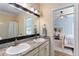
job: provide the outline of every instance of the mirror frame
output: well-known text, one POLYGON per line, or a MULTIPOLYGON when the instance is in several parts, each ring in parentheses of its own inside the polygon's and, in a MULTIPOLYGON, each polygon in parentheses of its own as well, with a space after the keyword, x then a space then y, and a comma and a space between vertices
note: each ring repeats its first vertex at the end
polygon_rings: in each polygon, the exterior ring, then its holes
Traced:
POLYGON ((40 15, 35 13, 32 11, 16 3, 9 3, 9 4, 21 9, 34 15, 38 17, 40 17, 40 15))

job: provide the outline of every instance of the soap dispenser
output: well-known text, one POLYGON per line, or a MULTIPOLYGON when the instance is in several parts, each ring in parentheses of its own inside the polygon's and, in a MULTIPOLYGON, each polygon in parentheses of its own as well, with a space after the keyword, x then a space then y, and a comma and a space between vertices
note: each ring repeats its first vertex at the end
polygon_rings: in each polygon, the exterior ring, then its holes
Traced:
POLYGON ((43 37, 47 37, 47 31, 46 24, 44 24, 42 30, 43 37))

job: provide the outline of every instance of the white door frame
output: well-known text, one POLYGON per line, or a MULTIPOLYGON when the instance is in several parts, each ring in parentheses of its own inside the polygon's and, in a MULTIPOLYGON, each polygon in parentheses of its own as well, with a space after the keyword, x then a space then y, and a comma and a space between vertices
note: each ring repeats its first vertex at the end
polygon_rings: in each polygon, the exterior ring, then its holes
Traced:
MULTIPOLYGON (((66 5, 62 7, 55 8, 51 10, 53 12, 53 10, 60 9, 60 8, 63 8, 68 6, 71 6, 74 5, 75 12, 74 13, 75 13, 75 22, 74 22, 75 24, 74 24, 74 39, 75 39, 75 45, 74 45, 74 56, 78 56, 79 55, 79 49, 78 49, 79 47, 78 46, 79 39, 78 39, 79 38, 78 35, 79 35, 79 20, 78 19, 79 19, 78 14, 79 13, 78 9, 79 10, 79 4, 75 3, 74 4, 66 5)), ((54 45, 56 44, 54 43, 54 38, 53 35, 54 33, 52 33, 52 35, 51 35, 51 41, 53 41, 51 42, 51 53, 53 51, 53 55, 54 55, 54 45), (53 45, 53 48, 52 45, 53 45)), ((53 30, 53 28, 54 26, 53 26, 53 19, 54 19, 54 17, 51 18, 51 23, 52 23, 52 30, 53 30)), ((54 15, 51 15, 54 16, 54 15)), ((53 31, 52 31, 53 32, 53 31)))
POLYGON ((74 54, 75 56, 79 56, 79 44, 78 46, 79 42, 79 15, 78 17, 79 13, 79 4, 77 3, 74 5, 75 9, 75 20, 74 31, 75 43, 74 54))

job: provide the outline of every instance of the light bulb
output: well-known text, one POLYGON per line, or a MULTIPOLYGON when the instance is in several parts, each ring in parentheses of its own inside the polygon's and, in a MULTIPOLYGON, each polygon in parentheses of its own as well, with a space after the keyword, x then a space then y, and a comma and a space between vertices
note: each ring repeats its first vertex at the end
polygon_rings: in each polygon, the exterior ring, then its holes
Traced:
POLYGON ((35 13, 38 13, 38 10, 35 10, 35 13))
POLYGON ((34 8, 31 8, 31 11, 34 11, 34 8))

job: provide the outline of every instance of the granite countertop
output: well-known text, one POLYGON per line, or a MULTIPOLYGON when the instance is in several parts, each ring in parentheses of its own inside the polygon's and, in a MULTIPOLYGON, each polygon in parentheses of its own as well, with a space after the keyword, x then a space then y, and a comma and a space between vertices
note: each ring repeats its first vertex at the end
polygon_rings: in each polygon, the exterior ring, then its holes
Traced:
MULTIPOLYGON (((26 41, 26 44, 27 42, 30 46, 31 44, 31 48, 20 54, 14 55, 17 56, 23 56, 24 54, 28 54, 30 52, 34 49, 38 47, 48 41, 50 39, 45 39, 45 41, 43 42, 39 42, 37 43, 32 40, 26 41)), ((9 56, 11 55, 7 55, 5 52, 8 47, 6 48, 4 48, 0 49, 0 56, 9 56)), ((23 43, 23 42, 22 41, 22 43, 23 43)), ((25 43, 25 42, 24 41, 24 43, 25 43)))

